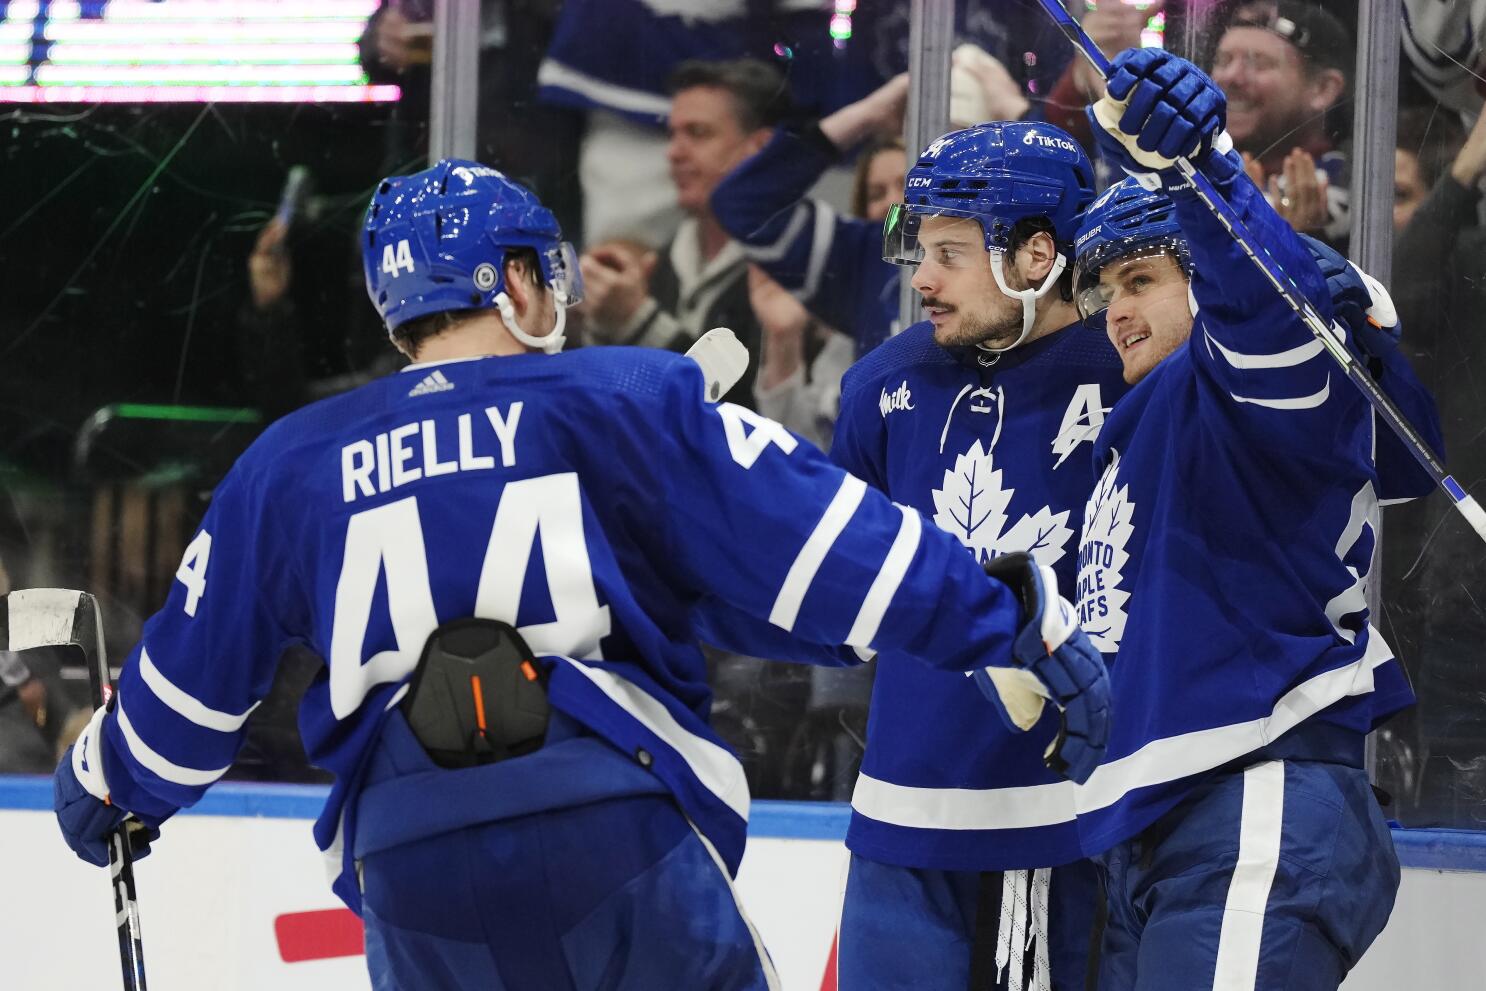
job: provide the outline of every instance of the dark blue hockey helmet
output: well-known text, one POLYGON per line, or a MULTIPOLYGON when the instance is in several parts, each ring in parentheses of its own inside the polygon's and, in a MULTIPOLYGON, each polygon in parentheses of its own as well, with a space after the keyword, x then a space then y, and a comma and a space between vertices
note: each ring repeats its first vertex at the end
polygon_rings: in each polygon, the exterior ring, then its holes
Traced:
POLYGON ((468 160, 446 159, 416 174, 384 179, 373 196, 364 221, 363 264, 369 296, 390 332, 411 319, 449 310, 499 308, 511 333, 528 345, 554 351, 561 348, 566 307, 582 300, 582 288, 575 249, 562 238, 558 222, 533 193, 495 169, 468 160), (543 282, 555 292, 557 320, 553 332, 540 338, 526 333, 517 326, 505 285, 504 263, 508 250, 529 247, 537 255, 543 282))
POLYGON ((1107 189, 1088 209, 1075 238, 1075 299, 1081 315, 1087 320, 1102 312, 1108 306, 1109 300, 1099 281, 1100 270, 1111 261, 1136 255, 1165 254, 1172 256, 1190 278, 1191 268, 1189 248, 1177 222, 1174 204, 1164 192, 1145 189, 1133 178, 1128 178, 1107 189))
POLYGON ((1093 171, 1087 155, 1071 136, 1055 126, 1038 122, 989 122, 946 134, 927 146, 905 178, 905 201, 893 207, 884 225, 884 259, 895 264, 919 265, 925 255, 917 237, 924 217, 959 217, 979 223, 995 282, 1002 293, 1022 303, 1023 333, 1007 348, 980 347, 988 351, 1006 351, 1026 341, 1034 322, 1036 301, 1051 291, 1071 259, 1071 243, 1079 216, 1094 196, 1093 171), (1004 276, 1003 257, 1010 250, 1014 224, 1027 218, 1046 218, 1059 251, 1053 266, 1040 285, 1019 290, 1010 289, 1004 276))
POLYGON ((1051 222, 1055 239, 1061 247, 1071 244, 1077 220, 1094 195, 1093 171, 1087 155, 1070 135, 1055 126, 1038 122, 989 122, 946 134, 929 145, 905 177, 905 201, 893 209, 885 225, 884 259, 898 264, 915 265, 923 258, 916 236, 923 216, 958 216, 980 221, 987 251, 1004 252, 1009 248, 1013 225, 1023 218, 1045 217, 1051 222))

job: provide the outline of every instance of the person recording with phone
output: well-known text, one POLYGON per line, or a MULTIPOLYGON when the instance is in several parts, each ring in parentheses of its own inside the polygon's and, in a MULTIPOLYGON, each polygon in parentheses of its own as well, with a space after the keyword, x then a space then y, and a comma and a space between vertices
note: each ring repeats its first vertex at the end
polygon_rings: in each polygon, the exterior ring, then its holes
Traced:
POLYGON ((233 335, 239 379, 240 401, 261 410, 270 421, 311 401, 353 387, 403 364, 395 351, 367 344, 377 336, 364 334, 368 321, 356 295, 360 274, 350 258, 333 247, 339 243, 351 251, 360 250, 358 241, 344 242, 322 221, 320 199, 312 194, 314 182, 308 167, 297 165, 288 169, 275 212, 259 231, 246 263, 248 287, 237 315, 237 333, 233 335), (315 262, 321 254, 330 265, 315 262), (346 268, 334 267, 344 257, 346 268), (310 251, 328 245, 329 251, 310 251))

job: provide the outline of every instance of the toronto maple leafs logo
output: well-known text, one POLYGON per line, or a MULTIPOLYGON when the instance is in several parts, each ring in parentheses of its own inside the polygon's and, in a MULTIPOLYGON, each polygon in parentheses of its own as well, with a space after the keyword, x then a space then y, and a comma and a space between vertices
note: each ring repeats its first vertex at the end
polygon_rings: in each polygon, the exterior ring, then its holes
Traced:
POLYGON ((1132 520, 1134 505, 1130 499, 1128 484, 1120 485, 1118 480, 1119 456, 1116 452, 1087 503, 1078 559, 1077 600, 1080 624, 1095 646, 1104 653, 1114 653, 1119 647, 1127 621, 1126 604, 1131 593, 1121 587, 1124 568, 1130 557, 1125 547, 1133 531, 1132 520))
POLYGON ((1072 530, 1067 526, 1069 511, 1055 513, 1046 506, 1031 514, 1025 514, 1008 530, 1006 509, 1015 490, 1002 487, 1002 472, 994 466, 993 453, 976 440, 967 452, 956 457, 954 467, 944 473, 942 486, 931 493, 936 510, 934 521, 942 529, 954 535, 971 550, 982 563, 1001 554, 1017 551, 1029 551, 1039 563, 1051 566, 1062 557, 1072 530))

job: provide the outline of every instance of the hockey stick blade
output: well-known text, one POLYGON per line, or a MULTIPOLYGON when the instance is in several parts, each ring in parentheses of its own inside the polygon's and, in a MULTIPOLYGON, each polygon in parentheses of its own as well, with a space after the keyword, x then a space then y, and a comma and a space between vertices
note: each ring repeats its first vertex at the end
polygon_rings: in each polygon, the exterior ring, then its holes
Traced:
MULTIPOLYGON (((1196 194, 1329 354, 1361 392, 1387 427, 1395 433, 1438 487, 1443 490, 1477 535, 1486 542, 1486 512, 1445 469, 1432 448, 1344 343, 1345 336, 1334 332, 1306 299, 1290 286, 1262 245, 1256 243, 1241 220, 1207 178, 1186 158, 1177 158, 1176 167, 1191 184, 1196 194)), ((1112 65, 1084 30, 1058 0, 1039 0, 1042 8, 1091 65, 1107 79, 1112 65)))
MULTIPOLYGON (((0 649, 18 651, 44 647, 76 647, 82 652, 88 670, 93 706, 105 706, 112 692, 97 600, 91 593, 63 589, 35 588, 16 590, 0 598, 0 649)), ((124 826, 118 827, 109 836, 111 882, 113 887, 120 957, 126 991, 146 991, 139 916, 132 865, 132 855, 124 826)))
POLYGON ((16 590, 0 598, 0 649, 15 651, 52 646, 75 646, 91 657, 92 646, 97 640, 97 603, 90 594, 66 589, 34 588, 16 590))
POLYGON ((707 402, 716 403, 737 384, 747 370, 749 358, 748 352, 730 328, 718 327, 708 331, 687 350, 686 355, 698 364, 702 370, 705 382, 705 397, 707 402))

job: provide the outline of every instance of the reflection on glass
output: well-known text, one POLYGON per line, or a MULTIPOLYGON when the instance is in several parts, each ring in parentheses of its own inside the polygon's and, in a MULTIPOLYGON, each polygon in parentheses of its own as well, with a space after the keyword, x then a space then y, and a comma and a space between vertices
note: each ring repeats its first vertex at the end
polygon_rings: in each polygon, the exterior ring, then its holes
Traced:
MULTIPOLYGON (((0 209, 0 270, 10 273, 0 354, 0 582, 88 587, 102 597, 113 651, 121 657, 173 578, 183 548, 221 471, 263 425, 285 412, 398 365, 365 297, 355 242, 365 204, 378 177, 421 167, 427 155, 432 5, 411 0, 292 3, 8 3, 0 20, 0 87, 7 173, 27 181, 0 209)), ((751 344, 754 381, 734 397, 829 445, 842 370, 895 329, 897 272, 880 262, 880 222, 900 192, 908 150, 896 145, 906 96, 909 2, 782 4, 766 16, 739 2, 680 19, 643 0, 484 0, 477 155, 538 191, 578 247, 588 300, 572 314, 574 338, 679 347, 717 322, 733 326, 751 344), (715 64, 753 58, 738 82, 715 64)), ((1481 49, 1465 41, 1456 6, 1409 0, 1396 167, 1394 296, 1405 327, 1402 345, 1438 396, 1453 474, 1484 499, 1475 333, 1486 310, 1486 243, 1479 204, 1486 140, 1480 120, 1481 49)), ((1202 64, 1229 94, 1229 130, 1270 199, 1295 226, 1346 249, 1356 4, 1286 0, 1085 0, 1084 26, 1106 51, 1159 43, 1202 64)), ((1380 735, 1379 775, 1404 823, 1475 827, 1486 815, 1486 582, 1482 554, 1439 498, 1386 510, 1381 626, 1414 677, 1421 704, 1380 735)), ((716 653, 717 722, 747 757, 757 797, 848 797, 863 748, 871 673, 778 667, 716 653)), ((1090 142, 1082 112, 1098 85, 1030 0, 958 2, 949 114, 956 122, 1042 116, 1090 142)), ((303 778, 292 744, 292 695, 318 662, 293 657, 236 774, 303 778)), ((77 671, 37 661, 53 709, 46 732, 0 743, 4 768, 43 770, 83 694, 77 671)), ((36 720, 17 695, 0 698, 0 714, 36 720)))
MULTIPOLYGON (((1481 196, 1486 167, 1486 122, 1476 81, 1484 65, 1479 43, 1460 45, 1459 12, 1409 2, 1404 47, 1406 77, 1400 100, 1395 158, 1393 295, 1405 328, 1401 345, 1436 396, 1444 428, 1448 468, 1467 490, 1479 498, 1486 461, 1476 363, 1482 359, 1479 333, 1486 308, 1486 237, 1481 196)), ((1411 718, 1390 729, 1379 752, 1379 783, 1398 799, 1398 819, 1410 825, 1480 829, 1486 824, 1486 671, 1481 644, 1486 627, 1486 558, 1477 539, 1439 496, 1390 511, 1385 520, 1383 595, 1388 632, 1411 673, 1420 701, 1411 718)))

